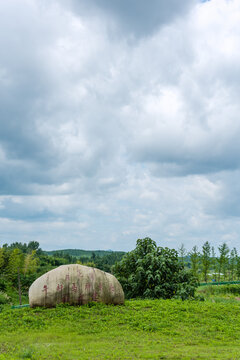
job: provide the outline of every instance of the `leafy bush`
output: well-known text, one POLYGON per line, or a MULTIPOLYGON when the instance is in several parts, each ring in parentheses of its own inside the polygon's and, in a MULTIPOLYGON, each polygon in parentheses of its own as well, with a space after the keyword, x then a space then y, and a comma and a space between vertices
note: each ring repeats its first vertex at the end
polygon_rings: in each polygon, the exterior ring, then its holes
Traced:
POLYGON ((7 287, 8 283, 6 279, 0 277, 0 291, 5 291, 7 287))
POLYGON ((166 299, 174 297, 179 297, 184 300, 194 296, 195 289, 198 285, 196 278, 191 273, 184 270, 183 266, 179 261, 177 251, 167 248, 157 247, 156 243, 151 238, 145 238, 143 239, 138 239, 136 248, 125 255, 120 262, 113 267, 113 272, 123 286, 123 289, 127 298, 134 298, 138 297, 147 298, 161 298, 166 299))
POLYGON ((7 295, 8 294, 6 294, 2 292, 0 292, 0 305, 1 305, 9 303, 10 299, 7 295))
POLYGON ((34 354, 34 350, 30 347, 25 349, 19 354, 19 357, 22 359, 32 359, 34 354))

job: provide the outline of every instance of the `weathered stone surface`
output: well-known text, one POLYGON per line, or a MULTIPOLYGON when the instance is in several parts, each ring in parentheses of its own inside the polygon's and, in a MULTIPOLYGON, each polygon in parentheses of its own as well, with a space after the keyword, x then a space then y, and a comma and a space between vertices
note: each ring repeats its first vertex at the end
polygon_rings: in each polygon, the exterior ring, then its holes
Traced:
POLYGON ((68 303, 74 305, 79 305, 94 301, 101 302, 107 304, 124 304, 124 294, 121 286, 117 279, 112 275, 95 268, 74 264, 70 265, 63 265, 55 269, 48 272, 37 279, 31 286, 29 290, 29 302, 31 307, 41 306, 46 307, 54 307, 60 303, 68 303))

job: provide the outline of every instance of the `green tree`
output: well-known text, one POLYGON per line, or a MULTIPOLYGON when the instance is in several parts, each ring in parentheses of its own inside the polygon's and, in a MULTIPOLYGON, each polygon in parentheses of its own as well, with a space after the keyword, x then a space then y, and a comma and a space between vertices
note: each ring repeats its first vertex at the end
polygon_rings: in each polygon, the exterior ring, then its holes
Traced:
POLYGON ((7 268, 7 272, 9 279, 13 280, 17 277, 20 272, 21 274, 23 270, 24 256, 21 250, 17 248, 16 248, 12 250, 9 257, 7 268))
POLYGON ((191 269, 194 276, 198 279, 199 275, 199 269, 200 253, 199 254, 197 246, 194 246, 189 254, 190 258, 191 265, 191 269))
POLYGON ((15 281, 17 278, 18 286, 19 300, 20 306, 22 302, 21 301, 22 294, 21 289, 21 281, 20 274, 22 273, 23 269, 24 259, 24 255, 20 249, 16 248, 14 248, 11 252, 9 257, 7 269, 7 274, 9 279, 13 281, 15 281))
POLYGON ((236 274, 237 257, 238 257, 237 250, 236 248, 233 248, 230 253, 229 262, 229 280, 233 281, 234 280, 235 272, 236 274))
POLYGON ((238 281, 240 278, 240 256, 237 256, 236 263, 236 274, 238 281))
POLYGON ((147 238, 137 240, 136 248, 132 251, 124 255, 121 261, 117 263, 113 267, 113 272, 122 285, 127 298, 141 297, 146 298, 162 298, 166 299, 177 295, 183 299, 194 296, 194 291, 197 284, 197 280, 190 272, 186 272, 183 267, 178 258, 177 251, 166 248, 158 247, 152 239, 147 238))
POLYGON ((28 274, 32 274, 36 272, 39 263, 39 259, 36 256, 36 250, 33 250, 33 251, 25 256, 23 264, 23 272, 25 275, 28 274))
POLYGON ((223 244, 218 247, 219 253, 220 255, 218 259, 219 267, 219 279, 217 280, 220 280, 220 275, 222 271, 224 276, 224 281, 226 278, 227 269, 228 259, 228 255, 230 250, 229 249, 226 243, 224 242, 223 244))
POLYGON ((202 254, 201 256, 202 268, 204 280, 206 283, 208 279, 208 273, 210 268, 211 262, 211 247, 209 242, 207 240, 202 247, 202 254))
POLYGON ((213 271, 214 279, 215 281, 217 276, 218 270, 218 266, 215 250, 213 246, 212 245, 211 252, 211 262, 213 271))
POLYGON ((96 264, 92 261, 88 261, 84 263, 83 263, 79 260, 77 260, 76 264, 77 262, 77 264, 86 266, 91 267, 96 267, 96 264))
POLYGON ((186 249, 183 243, 182 243, 178 251, 178 252, 180 259, 181 262, 184 267, 184 260, 187 253, 186 249))
POLYGON ((2 248, 0 248, 0 270, 2 270, 4 265, 4 249, 2 248))
POLYGON ((39 247, 39 243, 36 241, 30 241, 27 246, 27 251, 28 253, 32 253, 32 251, 36 251, 36 253, 40 251, 38 250, 42 251, 39 247))

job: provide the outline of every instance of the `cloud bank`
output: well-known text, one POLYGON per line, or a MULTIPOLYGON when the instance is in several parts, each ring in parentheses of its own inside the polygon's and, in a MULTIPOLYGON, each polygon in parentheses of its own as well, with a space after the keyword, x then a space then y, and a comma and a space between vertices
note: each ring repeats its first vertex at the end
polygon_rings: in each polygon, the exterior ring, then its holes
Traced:
POLYGON ((239 55, 240 51, 240 5, 237 0, 185 1, 152 1, 151 6, 144 1, 102 1, 101 6, 94 0, 84 2, 56 0, 38 2, 34 0, 10 0, 0 4, 1 20, 0 31, 0 244, 5 242, 38 240, 44 249, 70 248, 132 250, 137 238, 150 236, 160 245, 178 248, 182 242, 190 249, 194 244, 201 246, 206 239, 216 246, 222 241, 237 247, 240 223, 239 188, 240 162, 239 158, 240 108, 238 98, 240 79, 239 55))

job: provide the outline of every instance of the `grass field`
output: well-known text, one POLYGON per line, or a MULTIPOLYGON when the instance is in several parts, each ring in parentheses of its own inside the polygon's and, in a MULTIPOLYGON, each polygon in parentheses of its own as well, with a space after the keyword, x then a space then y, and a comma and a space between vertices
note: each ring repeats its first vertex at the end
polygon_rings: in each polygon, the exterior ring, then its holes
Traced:
POLYGON ((82 307, 59 306, 55 309, 18 309, 12 310, 8 307, 3 307, 0 316, 0 360, 7 359, 99 359, 236 359, 240 359, 240 304, 237 300, 224 298, 223 302, 203 301, 157 300, 142 300, 126 301, 125 306, 109 306, 93 303, 82 307))

